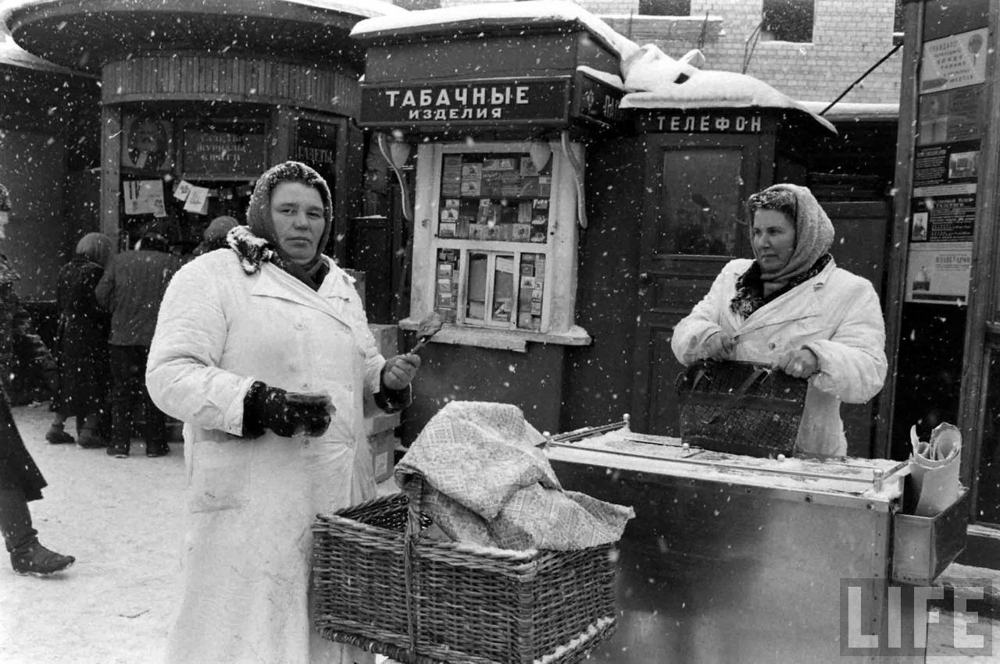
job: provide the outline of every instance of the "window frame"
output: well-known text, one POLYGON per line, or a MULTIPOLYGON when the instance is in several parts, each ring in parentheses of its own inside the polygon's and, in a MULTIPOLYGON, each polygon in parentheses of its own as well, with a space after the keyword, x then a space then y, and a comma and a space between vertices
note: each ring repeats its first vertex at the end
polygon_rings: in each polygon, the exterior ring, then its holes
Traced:
MULTIPOLYGON (((550 142, 552 166, 546 243, 440 238, 437 234, 443 200, 441 193, 441 179, 444 155, 473 153, 507 153, 519 157, 528 153, 528 144, 520 141, 503 142, 451 143, 426 143, 418 147, 411 288, 410 317, 399 322, 403 330, 415 330, 423 318, 431 314, 436 306, 438 249, 458 250, 460 275, 456 297, 456 323, 445 325, 433 340, 437 342, 496 347, 524 351, 528 341, 573 345, 587 345, 592 341, 586 331, 574 324, 577 265, 578 224, 577 219, 577 183, 575 174, 559 141, 550 142), (468 282, 468 261, 471 253, 485 253, 490 256, 487 267, 495 265, 497 255, 513 255, 515 275, 513 313, 510 323, 486 324, 492 314, 492 288, 486 290, 491 315, 470 325, 465 318, 468 282), (540 329, 536 331, 517 327, 517 298, 520 288, 520 261, 523 254, 545 255, 544 280, 540 329)), ((583 146, 577 143, 569 143, 579 163, 583 163, 583 146)), ((488 273, 488 284, 494 284, 495 272, 488 273)))

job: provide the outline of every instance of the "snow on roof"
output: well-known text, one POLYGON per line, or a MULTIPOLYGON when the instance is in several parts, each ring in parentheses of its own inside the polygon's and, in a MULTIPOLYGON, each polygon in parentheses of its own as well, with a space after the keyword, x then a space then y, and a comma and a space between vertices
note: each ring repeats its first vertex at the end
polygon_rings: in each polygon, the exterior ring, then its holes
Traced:
POLYGON ((765 108, 787 108, 802 112, 830 131, 836 133, 834 125, 805 106, 766 83, 751 76, 735 72, 699 69, 691 63, 699 59, 696 52, 689 53, 681 60, 672 59, 654 45, 644 45, 624 58, 621 65, 626 92, 621 103, 621 108, 673 108, 677 109, 758 107, 765 108))
MULTIPOLYGON (((308 6, 368 18, 398 13, 409 13, 406 9, 382 0, 279 0, 283 4, 308 6)), ((0 20, 12 10, 20 7, 62 3, 64 0, 0 0, 0 20)), ((190 4, 177 0, 133 0, 131 9, 136 10, 151 8, 169 10, 173 2, 180 9, 190 4)), ((198 5, 204 10, 211 10, 216 3, 221 10, 229 6, 222 0, 201 0, 198 5)), ((82 5, 87 5, 87 1, 75 0, 82 5)))
POLYGON ((562 0, 530 0, 521 2, 484 3, 400 13, 364 20, 355 25, 351 33, 352 37, 372 37, 395 34, 401 31, 414 32, 440 32, 446 24, 452 28, 467 30, 489 25, 497 25, 503 22, 513 23, 519 21, 542 24, 555 21, 579 23, 600 39, 615 52, 621 54, 623 50, 628 51, 636 46, 600 19, 573 2, 562 0))
POLYGON ((831 108, 829 102, 813 101, 802 101, 801 103, 812 112, 819 114, 832 122, 864 121, 899 121, 899 103, 877 103, 837 102, 831 108))
POLYGON ((98 79, 99 77, 93 76, 57 65, 29 53, 18 46, 0 21, 0 66, 7 65, 33 70, 46 71, 61 74, 77 76, 81 78, 89 78, 98 79))
POLYGON ((290 4, 298 4, 327 9, 347 14, 351 14, 368 18, 389 15, 411 13, 406 9, 381 0, 282 0, 290 4))
POLYGON ((695 65, 704 59, 699 52, 693 51, 680 60, 673 59, 654 45, 639 46, 613 29, 608 24, 574 3, 560 0, 531 0, 523 2, 486 3, 394 14, 362 20, 353 27, 351 37, 374 37, 425 33, 440 34, 450 29, 466 33, 479 28, 523 21, 527 26, 536 21, 539 25, 552 21, 578 22, 620 56, 625 92, 621 108, 734 108, 753 107, 794 109, 810 117, 827 129, 836 133, 834 126, 828 121, 766 83, 750 76, 733 72, 700 69, 695 65))

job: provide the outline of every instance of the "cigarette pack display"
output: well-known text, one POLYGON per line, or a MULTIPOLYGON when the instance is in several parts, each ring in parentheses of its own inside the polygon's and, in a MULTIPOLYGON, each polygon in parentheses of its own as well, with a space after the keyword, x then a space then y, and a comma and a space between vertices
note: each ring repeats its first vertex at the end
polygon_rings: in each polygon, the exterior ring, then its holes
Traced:
POLYGON ((521 176, 537 176, 538 172, 531 157, 529 156, 522 156, 520 159, 520 165, 519 172, 521 176))
POLYGON ((478 197, 480 194, 480 180, 463 180, 461 184, 461 195, 467 197, 478 197))
POLYGON ((525 177, 520 180, 518 196, 524 198, 528 198, 537 197, 539 194, 539 186, 538 177, 525 177))
POLYGON ((547 198, 550 196, 551 188, 551 176, 539 176, 539 196, 547 198))
POLYGON ((525 242, 530 240, 531 227, 529 224, 519 223, 512 224, 512 241, 525 242))
POLYGON ((497 198, 502 195, 503 183, 501 173, 497 171, 484 171, 480 183, 480 196, 487 197, 497 198))
POLYGON ((439 225, 439 237, 446 238, 450 238, 455 237, 456 231, 456 222, 452 221, 442 221, 439 225))

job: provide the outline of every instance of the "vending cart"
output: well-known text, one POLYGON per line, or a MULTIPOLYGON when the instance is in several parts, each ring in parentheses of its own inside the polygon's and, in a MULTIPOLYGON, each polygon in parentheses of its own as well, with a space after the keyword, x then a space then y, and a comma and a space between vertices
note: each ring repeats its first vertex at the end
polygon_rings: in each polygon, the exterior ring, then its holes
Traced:
POLYGON ((759 458, 702 450, 673 438, 631 432, 627 421, 552 437, 546 450, 564 488, 583 491, 600 499, 633 506, 637 517, 630 522, 620 546, 618 588, 619 630, 592 658, 594 662, 825 662, 878 661, 891 655, 894 661, 924 661, 926 617, 914 599, 914 588, 928 585, 963 548, 968 494, 942 515, 929 519, 900 514, 908 470, 907 462, 876 459, 759 458))

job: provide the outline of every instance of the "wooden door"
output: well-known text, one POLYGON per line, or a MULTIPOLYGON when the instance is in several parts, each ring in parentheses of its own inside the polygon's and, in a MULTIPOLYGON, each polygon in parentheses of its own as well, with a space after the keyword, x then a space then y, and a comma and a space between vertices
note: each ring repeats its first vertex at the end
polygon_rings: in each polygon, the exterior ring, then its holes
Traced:
POLYGON ((678 415, 673 382, 682 368, 669 348, 673 327, 704 296, 725 263, 735 257, 751 255, 748 230, 745 224, 745 200, 758 189, 763 177, 769 182, 772 172, 771 150, 761 150, 761 136, 703 135, 649 135, 647 145, 647 196, 644 202, 641 229, 639 303, 634 360, 635 380, 633 387, 632 421, 634 430, 663 435, 678 435, 678 415))
MULTIPOLYGON (((879 295, 884 312, 887 274, 885 269, 889 236, 889 223, 892 213, 888 201, 864 201, 840 202, 820 201, 835 227, 835 239, 831 252, 838 266, 870 280, 879 295)), ((875 416, 878 411, 877 398, 865 404, 842 404, 841 412, 848 444, 848 455, 859 457, 887 457, 888 450, 875 449, 875 416)))

